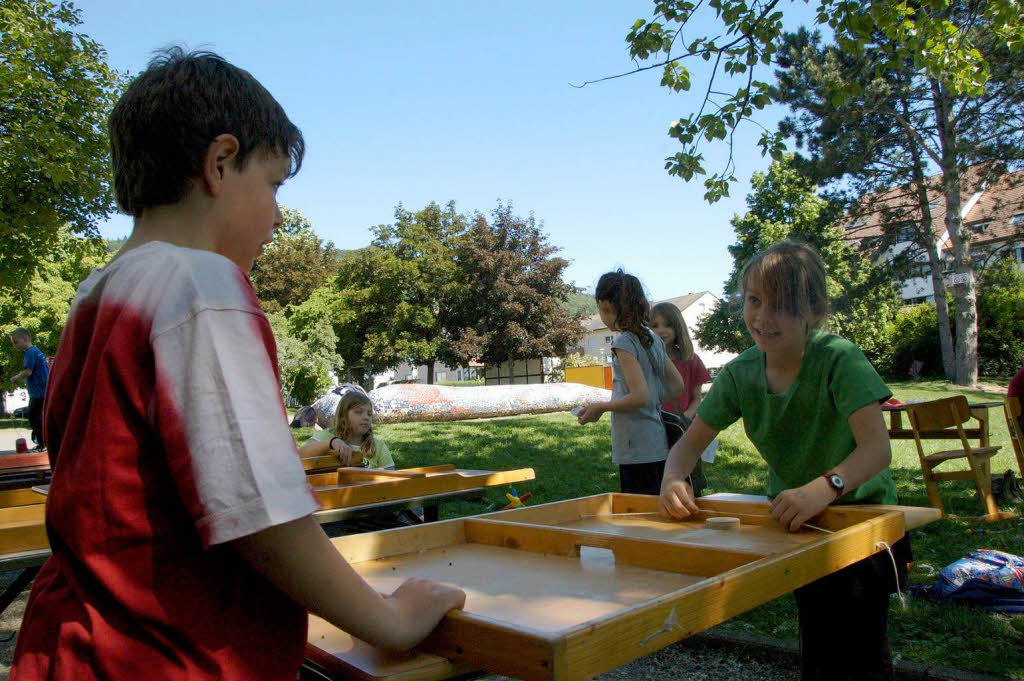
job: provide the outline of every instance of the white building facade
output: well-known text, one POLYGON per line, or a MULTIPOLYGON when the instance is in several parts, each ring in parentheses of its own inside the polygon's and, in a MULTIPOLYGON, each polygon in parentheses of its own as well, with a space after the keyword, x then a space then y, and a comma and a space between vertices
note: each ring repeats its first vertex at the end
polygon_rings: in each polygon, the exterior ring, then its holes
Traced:
MULTIPOLYGON (((693 341, 695 353, 699 356, 707 368, 716 370, 735 357, 735 353, 719 352, 701 347, 694 337, 694 330, 702 318, 722 302, 710 292, 702 291, 660 301, 655 303, 668 302, 679 308, 693 341)), ((584 320, 585 335, 578 351, 603 363, 611 363, 611 347, 617 333, 609 330, 601 320, 599 315, 594 315, 584 320)))

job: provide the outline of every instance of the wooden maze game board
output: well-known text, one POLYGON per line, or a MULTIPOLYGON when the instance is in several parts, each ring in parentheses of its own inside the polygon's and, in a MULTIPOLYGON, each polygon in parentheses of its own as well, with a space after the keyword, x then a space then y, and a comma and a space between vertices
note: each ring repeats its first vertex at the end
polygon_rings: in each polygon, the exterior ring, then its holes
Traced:
POLYGON ((679 523, 657 515, 657 497, 606 494, 409 528, 335 538, 335 546, 378 591, 390 594, 406 577, 421 576, 458 586, 468 592, 465 611, 451 613, 415 652, 402 655, 379 651, 312 616, 306 669, 328 679, 444 679, 474 669, 537 681, 587 679, 708 628, 872 554, 904 535, 904 514, 894 508, 831 507, 814 520, 819 529, 791 533, 778 526, 765 503, 698 499, 702 513, 679 523), (709 518, 738 517, 740 525, 730 530, 709 528, 709 518))
MULTIPOLYGON (((487 471, 456 469, 452 464, 435 467, 389 471, 341 468, 329 473, 311 475, 307 477, 324 508, 318 513, 327 515, 334 511, 349 513, 371 512, 377 507, 398 501, 413 499, 437 503, 449 496, 465 492, 479 492, 488 487, 511 484, 534 479, 534 471, 528 468, 505 471, 487 471)), ((30 489, 0 490, 0 558, 10 554, 49 548, 45 527, 45 496, 30 489)))

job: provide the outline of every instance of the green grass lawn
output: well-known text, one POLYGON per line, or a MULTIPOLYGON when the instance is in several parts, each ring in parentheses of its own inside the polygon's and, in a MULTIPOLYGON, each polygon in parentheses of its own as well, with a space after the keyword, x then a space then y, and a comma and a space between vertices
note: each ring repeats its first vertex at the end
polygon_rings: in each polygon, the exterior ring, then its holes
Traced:
MULTIPOLYGON (((533 492, 530 505, 618 490, 617 469, 610 460, 610 420, 606 417, 596 424, 580 427, 573 416, 563 413, 477 421, 379 425, 376 432, 387 442, 399 467, 452 463, 462 468, 499 469, 530 467, 536 471, 536 481, 520 485, 517 490, 533 492)), ((939 665, 1024 679, 1024 615, 1004 616, 967 608, 912 599, 905 613, 894 599, 890 617, 893 655, 920 664, 939 665)), ((969 480, 939 483, 948 516, 911 533, 915 564, 910 577, 913 583, 932 582, 934 572, 975 548, 999 549, 1024 555, 1024 521, 1020 518, 992 523, 977 521, 984 509, 969 480)), ((721 445, 716 463, 708 468, 709 492, 765 493, 767 470, 738 423, 720 434, 721 445)), ((797 636, 796 611, 792 597, 787 595, 722 624, 724 628, 794 640, 797 636)), ((892 471, 903 504, 926 506, 928 502, 913 441, 893 441, 892 471)), ((946 382, 889 383, 897 398, 935 398, 963 392, 972 401, 1003 401, 1003 393, 955 390, 946 382)), ((992 443, 1003 448, 991 463, 994 473, 1017 468, 1001 410, 990 410, 992 443)), ((441 517, 455 517, 495 510, 505 504, 504 490, 490 490, 484 503, 445 504, 441 517)), ((296 429, 297 440, 302 443, 311 431, 296 429)), ((1002 509, 1024 514, 1024 508, 1001 505, 1002 509)))

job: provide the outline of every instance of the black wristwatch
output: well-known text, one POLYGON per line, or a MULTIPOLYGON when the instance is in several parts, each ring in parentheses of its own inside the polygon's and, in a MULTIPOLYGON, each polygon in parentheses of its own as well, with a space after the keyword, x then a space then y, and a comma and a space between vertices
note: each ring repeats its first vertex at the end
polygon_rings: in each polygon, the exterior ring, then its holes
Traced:
POLYGON ((833 471, 834 472, 829 472, 822 475, 828 483, 836 492, 836 501, 845 493, 845 482, 839 474, 833 471))

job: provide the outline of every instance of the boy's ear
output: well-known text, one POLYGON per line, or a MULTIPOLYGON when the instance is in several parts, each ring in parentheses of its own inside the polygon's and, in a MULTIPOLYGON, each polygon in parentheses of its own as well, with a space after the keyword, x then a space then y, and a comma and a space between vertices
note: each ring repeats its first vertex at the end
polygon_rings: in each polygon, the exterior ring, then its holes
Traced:
POLYGON ((217 196, 222 188, 226 169, 235 162, 240 146, 237 138, 233 135, 225 133, 217 136, 209 145, 204 160, 203 169, 201 178, 204 189, 212 196, 217 196))

